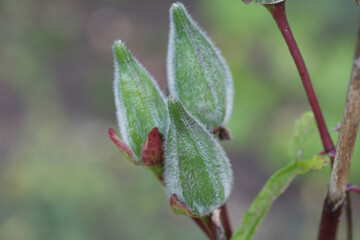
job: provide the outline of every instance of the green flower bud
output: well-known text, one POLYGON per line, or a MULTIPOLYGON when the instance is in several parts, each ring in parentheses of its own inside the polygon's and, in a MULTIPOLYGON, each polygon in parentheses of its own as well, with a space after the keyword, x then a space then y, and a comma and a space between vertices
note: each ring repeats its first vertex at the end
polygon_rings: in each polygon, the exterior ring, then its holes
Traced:
POLYGON ((189 212, 193 215, 205 215, 224 204, 230 193, 232 184, 232 172, 230 163, 224 152, 214 136, 207 131, 206 127, 192 117, 182 105, 180 101, 173 98, 169 98, 168 103, 168 109, 170 118, 168 131, 165 143, 165 168, 164 177, 166 189, 169 196, 172 200, 175 199, 176 206, 172 206, 175 213, 183 212, 184 213, 189 212), (187 206, 181 211, 178 209, 180 205, 187 206))
POLYGON ((184 6, 180 3, 174 3, 170 9, 170 28, 167 63, 167 70, 169 85, 170 96, 171 95, 181 100, 184 106, 192 115, 209 128, 214 128, 224 124, 229 118, 231 113, 233 100, 233 82, 230 70, 220 52, 206 35, 193 20, 187 12, 184 6))
POLYGON ((168 118, 166 103, 162 93, 154 80, 142 66, 131 54, 125 45, 120 41, 116 41, 113 46, 115 65, 114 90, 115 98, 115 102, 117 117, 121 138, 130 149, 136 162, 142 163, 142 150, 148 134, 154 127, 158 128, 160 133, 166 133, 168 118))

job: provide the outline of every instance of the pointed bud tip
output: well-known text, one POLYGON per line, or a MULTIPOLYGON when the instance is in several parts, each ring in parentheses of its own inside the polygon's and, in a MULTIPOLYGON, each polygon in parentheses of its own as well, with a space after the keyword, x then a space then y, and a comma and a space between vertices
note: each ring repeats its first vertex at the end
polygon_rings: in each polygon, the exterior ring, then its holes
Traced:
POLYGON ((115 42, 114 40, 113 47, 114 48, 120 48, 125 47, 126 48, 125 44, 120 40, 116 40, 115 42))
POLYGON ((175 3, 174 2, 171 6, 171 9, 175 9, 181 7, 182 4, 178 2, 175 3))
POLYGON ((170 96, 168 98, 168 103, 170 104, 174 104, 172 103, 178 102, 178 99, 174 98, 176 97, 170 96))
POLYGON ((176 105, 178 107, 182 105, 179 99, 175 98, 176 97, 169 96, 168 101, 168 108, 170 112, 172 108, 173 109, 176 105))
POLYGON ((119 61, 127 59, 131 59, 131 54, 128 48, 126 47, 125 43, 120 40, 118 40, 113 43, 113 51, 116 59, 119 61))
POLYGON ((178 2, 174 3, 173 3, 170 8, 170 12, 172 13, 182 11, 182 12, 185 11, 185 7, 182 3, 178 2))

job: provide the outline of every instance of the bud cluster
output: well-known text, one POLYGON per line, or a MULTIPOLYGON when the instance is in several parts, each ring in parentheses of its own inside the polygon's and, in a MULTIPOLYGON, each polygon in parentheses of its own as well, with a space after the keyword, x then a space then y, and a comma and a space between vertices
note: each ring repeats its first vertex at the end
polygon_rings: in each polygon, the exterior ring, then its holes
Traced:
POLYGON ((110 137, 116 144, 135 164, 149 167, 165 185, 168 194, 174 211, 194 216, 203 216, 208 214, 225 203, 230 194, 232 182, 232 172, 229 160, 222 148, 213 134, 213 130, 223 126, 230 117, 233 99, 233 80, 228 66, 218 50, 207 36, 192 19, 181 3, 174 3, 170 9, 170 28, 167 64, 169 89, 171 96, 166 103, 164 96, 154 79, 132 55, 122 41, 116 41, 113 46, 115 67, 114 87, 115 103, 118 123, 120 130, 120 137, 113 130, 109 130, 110 137))

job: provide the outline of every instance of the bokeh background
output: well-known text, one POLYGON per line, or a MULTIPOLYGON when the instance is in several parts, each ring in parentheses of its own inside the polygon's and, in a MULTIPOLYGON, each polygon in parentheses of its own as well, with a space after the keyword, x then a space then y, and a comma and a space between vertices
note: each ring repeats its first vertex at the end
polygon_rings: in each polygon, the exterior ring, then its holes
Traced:
MULTIPOLYGON (((0 0, 0 240, 73 240, 158 239, 206 239, 188 217, 173 215, 162 187, 149 171, 132 165, 125 159, 107 136, 107 127, 117 128, 112 90, 113 64, 111 45, 114 40, 121 39, 158 81, 162 89, 166 92, 166 60, 168 33, 168 10, 172 2, 167 0, 148 1, 144 0, 0 0)), ((223 144, 233 164, 235 183, 228 205, 233 228, 239 225, 243 214, 266 180, 274 171, 290 161, 287 151, 295 119, 309 108, 298 74, 285 44, 271 17, 263 7, 253 4, 247 6, 239 0, 203 0, 195 1, 183 0, 191 14, 208 33, 227 59, 233 73, 235 86, 235 100, 232 118, 228 125, 232 132, 233 140, 223 144)), ((322 1, 304 0, 300 1, 288 0, 287 5, 289 20, 310 72, 328 127, 332 128, 341 120, 351 68, 356 34, 358 8, 353 1, 333 0, 322 1)), ((315 239, 330 172, 328 168, 297 178, 288 190, 276 201, 253 239, 315 239)), ((360 184, 360 149, 357 143, 350 178, 352 182, 360 184)), ((353 196, 355 239, 360 239, 360 197, 353 196)), ((305 151, 310 155, 322 151, 318 134, 314 133, 313 141, 305 151)), ((345 239, 344 216, 338 238, 345 239)), ((339 133, 333 132, 335 143, 339 133)))

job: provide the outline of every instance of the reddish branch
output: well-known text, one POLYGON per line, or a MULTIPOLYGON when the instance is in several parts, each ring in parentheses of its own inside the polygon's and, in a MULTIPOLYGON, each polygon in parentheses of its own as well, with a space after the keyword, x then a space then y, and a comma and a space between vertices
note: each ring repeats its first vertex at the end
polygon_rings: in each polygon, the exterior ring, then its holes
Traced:
POLYGON ((360 188, 357 186, 350 184, 349 185, 348 183, 347 188, 346 190, 349 192, 353 192, 359 194, 360 194, 360 188))
MULTIPOLYGON (((300 75, 304 87, 311 107, 313 111, 321 138, 324 150, 331 158, 333 166, 335 153, 335 148, 327 128, 318 102, 311 82, 310 77, 303 59, 290 28, 286 15, 285 8, 285 1, 276 4, 268 5, 267 8, 270 12, 275 20, 287 44, 300 75)), ((324 201, 322 214, 318 239, 321 240, 334 240, 336 237, 337 228, 342 208, 342 203, 335 209, 328 201, 328 197, 324 201)))
POLYGON ((351 199, 350 192, 347 192, 346 195, 346 202, 345 207, 346 205, 346 210, 347 234, 347 240, 351 240, 353 239, 352 234, 353 231, 352 230, 353 228, 352 215, 351 199))
POLYGON ((339 218, 341 214, 342 208, 337 209, 336 211, 332 211, 332 210, 328 203, 327 198, 324 201, 324 203, 322 212, 321 221, 318 239, 321 240, 335 240, 336 238, 336 234, 339 221, 339 218))
POLYGON ((225 203, 220 209, 221 211, 221 218, 224 228, 226 239, 231 239, 232 235, 232 231, 227 211, 227 207, 225 203))
POLYGON ((209 230, 207 225, 204 223, 202 219, 198 218, 192 218, 192 219, 200 228, 208 237, 210 239, 214 239, 213 235, 212 234, 209 230))
POLYGON ((288 22, 285 10, 285 1, 276 4, 266 5, 267 9, 269 10, 277 24, 286 42, 297 68, 301 78, 304 87, 306 92, 307 97, 315 117, 317 125, 322 141, 325 151, 329 156, 333 157, 335 153, 335 148, 325 123, 318 101, 312 85, 311 80, 304 61, 301 54, 291 30, 288 22))

